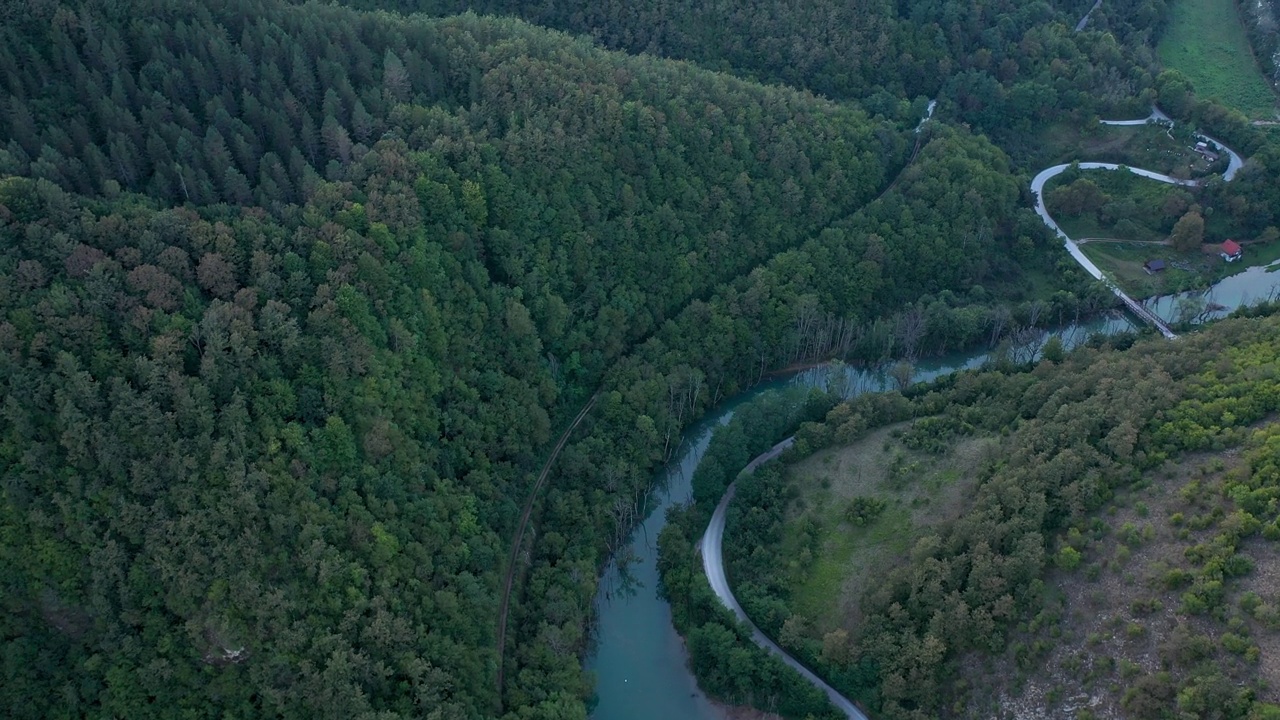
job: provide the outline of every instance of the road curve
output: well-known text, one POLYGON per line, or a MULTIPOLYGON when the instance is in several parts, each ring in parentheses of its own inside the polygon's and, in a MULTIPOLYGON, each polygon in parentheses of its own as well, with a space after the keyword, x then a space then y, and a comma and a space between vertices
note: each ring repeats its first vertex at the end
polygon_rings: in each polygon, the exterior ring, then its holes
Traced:
MULTIPOLYGON (((738 619, 750 628, 753 640, 756 644, 777 656, 787 665, 799 672, 806 680, 824 692, 832 703, 851 720, 868 720, 867 716, 853 703, 780 647, 752 622, 732 593, 726 574, 723 561, 723 539, 727 509, 736 491, 736 483, 731 483, 717 507, 700 543, 704 571, 714 592, 724 605, 730 609, 738 619)), ((742 472, 751 473, 762 464, 777 457, 794 443, 794 437, 789 437, 751 461, 742 472)))
MULTIPOLYGON (((1036 196, 1035 210, 1049 228, 1055 231, 1065 242, 1066 249, 1079 264, 1096 279, 1104 280, 1102 272, 1091 260, 1080 251, 1078 244, 1063 231, 1049 213, 1045 204, 1043 189, 1047 181, 1067 170, 1072 164, 1059 164, 1043 170, 1034 177, 1031 183, 1031 189, 1036 196)), ((1139 168, 1127 168, 1134 174, 1161 182, 1194 187, 1200 184, 1197 180, 1183 180, 1139 168)), ((1083 170, 1099 169, 1116 170, 1123 166, 1114 163, 1083 162, 1078 165, 1083 170)))
MULTIPOLYGON (((1243 165, 1243 160, 1240 155, 1223 143, 1213 137, 1196 132, 1195 137, 1216 146, 1228 155, 1229 159, 1228 167, 1223 174, 1224 181, 1231 181, 1243 165)), ((1164 113, 1157 107, 1153 106, 1150 115, 1144 118, 1125 120, 1100 120, 1100 124, 1111 126, 1139 126, 1151 123, 1166 123, 1171 127, 1174 123, 1173 119, 1164 113)))
POLYGON ((1150 115, 1144 118, 1120 120, 1101 120, 1100 123, 1104 125, 1115 126, 1138 126, 1156 122, 1164 122, 1173 123, 1172 119, 1164 113, 1157 107, 1153 106, 1150 115))
MULTIPOLYGON (((723 561, 723 540, 728 506, 736 492, 736 482, 730 484, 716 508, 699 544, 705 574, 714 593, 739 621, 747 625, 756 644, 777 656, 787 665, 797 671, 810 683, 824 692, 832 703, 851 720, 870 720, 855 704, 785 651, 755 625, 746 614, 730 588, 723 561)), ((1065 247, 1075 260, 1095 278, 1107 282, 1102 272, 1079 248, 1078 244, 1064 232, 1048 212, 1043 199, 1043 189, 1048 180, 1064 172, 1072 164, 1060 164, 1043 170, 1032 179, 1031 188, 1036 196, 1036 211, 1048 227, 1064 240, 1065 247)), ((794 437, 788 437, 750 462, 742 472, 751 473, 764 463, 777 457, 794 443, 794 437)), ((1200 180, 1185 180, 1143 169, 1129 167, 1130 171, 1140 176, 1166 183, 1194 187, 1201 185, 1200 180)), ((1230 156, 1229 167, 1222 177, 1229 182, 1244 163, 1239 155, 1225 145, 1207 136, 1197 136, 1220 147, 1230 156)), ((1154 121, 1172 121, 1155 107, 1147 118, 1132 120, 1101 120, 1102 124, 1122 126, 1141 125, 1154 121)), ((1116 170, 1123 166, 1113 163, 1081 162, 1079 168, 1116 170)), ((1132 307, 1140 306, 1113 284, 1108 283, 1112 290, 1132 307)), ((1159 327, 1166 336, 1172 338, 1173 334, 1160 322, 1159 327)), ((932 114, 935 104, 931 102, 922 125, 932 114)), ((1087 16, 1080 21, 1082 27, 1087 20, 1087 16)), ((1102 3, 1098 0, 1093 9, 1102 3)))
MULTIPOLYGON (((1091 276, 1106 283, 1113 293, 1138 315, 1153 325, 1169 340, 1176 337, 1163 321, 1144 306, 1133 299, 1117 286, 1105 278, 1100 268, 1081 251, 1079 244, 1065 233, 1048 212, 1045 202, 1043 190, 1047 181, 1067 170, 1073 164, 1059 164, 1043 170, 1032 179, 1031 188, 1036 197, 1035 210, 1045 224, 1063 240, 1065 249, 1091 276)), ((1139 176, 1165 183, 1189 187, 1197 187, 1203 184, 1202 180, 1182 179, 1140 168, 1127 167, 1129 171, 1139 176)), ((1198 138, 1214 144, 1229 155, 1228 167, 1223 174, 1224 181, 1231 181, 1243 165, 1243 161, 1237 153, 1222 143, 1206 135, 1196 134, 1198 138)), ((1170 118, 1154 106, 1149 117, 1135 120, 1101 120, 1101 124, 1113 126, 1134 126, 1154 122, 1173 122, 1170 118)), ((1117 170, 1124 166, 1113 163, 1091 162, 1080 162, 1077 167, 1087 170, 1094 169, 1117 170)))

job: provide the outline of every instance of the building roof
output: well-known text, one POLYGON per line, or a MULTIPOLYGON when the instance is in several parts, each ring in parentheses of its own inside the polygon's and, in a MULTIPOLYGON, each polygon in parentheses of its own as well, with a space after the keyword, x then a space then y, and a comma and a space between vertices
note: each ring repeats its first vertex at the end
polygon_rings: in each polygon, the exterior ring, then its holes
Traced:
POLYGON ((1144 266, 1146 269, 1154 271, 1163 270, 1165 267, 1165 261, 1161 259, 1153 259, 1147 261, 1144 266))
POLYGON ((1228 239, 1221 246, 1222 251, 1227 254, 1232 255, 1240 253, 1242 249, 1240 245, 1233 240, 1228 239))

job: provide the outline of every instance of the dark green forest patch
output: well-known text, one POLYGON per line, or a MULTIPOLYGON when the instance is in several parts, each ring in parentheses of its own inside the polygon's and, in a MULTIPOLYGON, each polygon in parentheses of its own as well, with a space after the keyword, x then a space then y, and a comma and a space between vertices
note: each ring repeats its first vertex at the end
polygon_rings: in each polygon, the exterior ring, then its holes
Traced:
MULTIPOLYGON (((507 17, 404 15, 285 0, 0 0, 0 583, 1 703, 19 717, 73 716, 583 718, 593 688, 583 666, 598 573, 690 421, 775 369, 834 357, 911 358, 982 343, 1105 308, 1109 296, 1072 267, 1028 205, 1025 178, 997 144, 1066 112, 1120 116, 1144 110, 1155 92, 1169 111, 1223 129, 1254 159, 1229 188, 1205 188, 1210 218, 1261 233, 1279 213, 1276 146, 1155 70, 1143 45, 1163 3, 1107 3, 1090 32, 1071 33, 1077 3, 945 2, 909 8, 892 3, 545 3, 355 0, 364 9, 508 13, 591 37, 572 36, 507 17), (554 440, 591 396, 599 400, 566 445, 533 508, 531 544, 506 568, 512 531, 554 440), (496 647, 497 607, 506 570, 516 577, 506 647, 496 647), (925 98, 938 96, 938 119, 912 134, 925 98)), ((703 596, 693 657, 723 671, 721 696, 772 702, 798 716, 826 708, 823 698, 739 650, 740 633, 703 596)), ((858 406, 870 426, 948 413, 945 407, 914 408, 898 397, 858 406)), ((875 658, 847 666, 843 682, 877 703, 882 670, 875 658)), ((937 646, 919 642, 900 655, 911 685, 929 689, 928 664, 937 646)))

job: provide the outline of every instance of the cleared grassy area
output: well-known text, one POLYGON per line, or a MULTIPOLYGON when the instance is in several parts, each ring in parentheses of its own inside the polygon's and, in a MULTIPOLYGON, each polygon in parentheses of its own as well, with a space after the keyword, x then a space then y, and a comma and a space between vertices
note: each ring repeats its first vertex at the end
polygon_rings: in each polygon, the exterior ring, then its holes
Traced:
POLYGON ((826 631, 852 623, 858 615, 858 604, 867 579, 879 577, 898 559, 904 557, 926 529, 957 516, 963 509, 962 497, 976 479, 978 470, 997 444, 993 437, 966 437, 956 440, 945 454, 932 454, 908 449, 895 437, 911 423, 903 423, 876 431, 848 446, 821 451, 792 467, 787 476, 797 495, 788 512, 784 552, 794 556, 805 541, 801 528, 812 522, 818 526, 821 551, 791 597, 793 610, 811 620, 818 638, 826 631), (854 497, 874 498, 885 503, 885 508, 875 519, 860 527, 846 519, 845 511, 854 497))
POLYGON ((1280 241, 1270 243, 1246 242, 1243 261, 1228 264, 1219 257, 1216 244, 1206 244, 1197 252, 1179 253, 1170 246, 1130 242, 1091 242, 1081 246, 1084 253, 1115 280, 1122 289, 1137 298, 1144 298, 1208 286, 1223 278, 1259 265, 1265 265, 1280 258, 1280 241), (1152 258, 1166 261, 1167 270, 1149 275, 1142 265, 1152 258))
POLYGON ((1021 164, 1036 168, 1078 160, 1109 162, 1148 169, 1167 174, 1181 173, 1190 178, 1212 173, 1215 169, 1191 149, 1196 143, 1189 127, 1176 126, 1171 130, 1156 125, 1114 126, 1089 123, 1084 126, 1069 120, 1046 125, 1011 150, 1021 164))
POLYGON ((1226 265, 1220 257, 1203 252, 1179 253, 1170 246, 1139 243, 1092 242, 1081 246, 1085 254, 1114 279, 1119 286, 1134 297, 1142 298, 1172 293, 1192 288, 1211 272, 1212 265, 1226 265), (1156 259, 1164 260, 1168 268, 1164 271, 1149 275, 1143 267, 1145 262, 1156 259))
POLYGON ((1055 213, 1055 218, 1064 232, 1073 239, 1086 239, 1103 238, 1117 240, 1135 241, 1139 243, 1150 243, 1162 241, 1167 238, 1167 234, 1140 224, 1130 225, 1123 229, 1117 228, 1115 222, 1103 222, 1093 215, 1067 216, 1059 218, 1055 213))
POLYGON ((1162 63, 1168 68, 1180 71, 1191 80, 1197 95, 1207 98, 1217 98, 1226 105, 1237 108, 1251 118, 1274 119, 1278 98, 1264 79, 1253 58, 1246 35, 1232 0, 1173 0, 1170 9, 1170 23, 1157 48, 1162 63))

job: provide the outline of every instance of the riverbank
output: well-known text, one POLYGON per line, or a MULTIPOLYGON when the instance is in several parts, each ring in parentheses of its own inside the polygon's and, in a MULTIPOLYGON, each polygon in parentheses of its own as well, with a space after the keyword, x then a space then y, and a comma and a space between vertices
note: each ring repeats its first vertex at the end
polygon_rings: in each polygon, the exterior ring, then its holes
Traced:
MULTIPOLYGON (((731 476, 719 488, 700 486, 693 476, 701 467, 714 428, 729 421, 745 401, 758 398, 765 390, 787 386, 826 387, 829 374, 819 366, 789 378, 772 381, 736 397, 713 412, 686 435, 686 446, 656 482, 658 489, 646 510, 648 518, 619 555, 630 559, 624 574, 611 563, 598 608, 600 630, 596 653, 588 665, 596 673, 599 702, 594 716, 603 720, 661 717, 713 720, 721 712, 700 692, 770 708, 788 716, 823 715, 826 700, 816 688, 800 680, 778 683, 787 671, 782 662, 755 647, 749 634, 721 604, 703 575, 692 566, 695 545, 731 476), (682 644, 671 627, 673 623, 689 641, 682 644), (701 690, 694 683, 689 668, 700 678, 701 690), (659 545, 664 558, 682 558, 673 562, 657 558, 659 545), (698 502, 691 507, 681 507, 692 498, 698 502)), ((984 349, 917 364, 908 380, 924 380, 990 362, 993 354, 984 349)), ((838 381, 849 395, 883 390, 900 381, 891 377, 888 367, 844 368, 838 381)), ((1124 317, 1112 316, 1086 327, 1071 325, 1061 331, 1065 345, 1076 344, 1095 332, 1111 333, 1131 330, 1135 326, 1124 317)), ((773 427, 779 413, 763 414, 752 427, 761 432, 759 453, 789 433, 773 427)), ((1015 354, 1023 363, 1035 356, 1046 336, 1040 331, 1030 331, 1017 349, 1006 346, 1001 352, 1015 354)), ((735 457, 719 456, 709 464, 734 474, 751 459, 744 437, 735 457)), ((885 325, 886 338, 893 339, 894 324, 885 325)), ((744 601, 743 606, 755 617, 752 603, 744 601)), ((852 682, 872 682, 872 674, 852 682)), ((1229 173, 1239 168, 1233 157, 1229 173)))
MULTIPOLYGON (((1066 249, 1089 274, 1110 284, 1121 299, 1138 298, 1136 311, 1145 316, 1147 302, 1171 295, 1188 296, 1239 275, 1256 292, 1255 299, 1270 296, 1270 283, 1249 270, 1271 266, 1280 256, 1280 238, 1233 238, 1246 247, 1244 262, 1227 263, 1218 256, 1219 243, 1228 239, 1221 228, 1213 229, 1210 241, 1193 251, 1180 251, 1162 240, 1171 229, 1171 219, 1150 216, 1172 202, 1185 209, 1204 180, 1179 178, 1141 168, 1123 167, 1113 163, 1079 162, 1069 166, 1057 165, 1040 172, 1031 184, 1042 220, 1063 238, 1066 249), (1081 211, 1128 201, 1147 225, 1122 218, 1102 227, 1085 214, 1050 213, 1050 198, 1057 205, 1074 202, 1081 211), (1053 190, 1055 179, 1069 172, 1077 178, 1070 192, 1053 190), (1120 235, 1133 238, 1133 243, 1111 238, 1100 241, 1085 241, 1082 236, 1120 235), (1172 188, 1162 191, 1144 186, 1149 179, 1172 188), (1078 192, 1074 186, 1093 177, 1097 179, 1078 192), (1124 193, 1139 192, 1146 201, 1139 202, 1124 193), (1163 262, 1161 269, 1149 269, 1153 259, 1163 262), (1125 196, 1117 199, 1103 192, 1109 189, 1125 196), (1161 202, 1151 200, 1152 192, 1161 202)), ((1229 183, 1244 164, 1238 153, 1214 139, 1197 134, 1222 150, 1228 160, 1222 178, 1229 183)), ((1185 302, 1182 307, 1151 313, 1163 321, 1183 322, 1196 314, 1185 302)), ((1173 123, 1155 107, 1148 118, 1139 121, 1103 120, 1108 125, 1158 122, 1173 123)), ((1210 299, 1204 305, 1215 305, 1210 299)))
MULTIPOLYGON (((1170 344, 1151 339, 1132 351, 1086 351, 1025 373, 987 373, 944 384, 912 399, 905 425, 852 408, 803 434, 815 447, 830 446, 750 489, 741 479, 737 501, 752 521, 734 526, 727 540, 736 549, 735 584, 769 590, 757 603, 774 615, 793 654, 822 657, 825 675, 852 672, 869 652, 883 703, 935 716, 942 707, 955 717, 990 718, 1009 708, 1004 698, 1029 700, 1038 717, 1074 717, 1082 701, 1109 710, 1098 717, 1130 717, 1133 687, 1172 687, 1163 697, 1186 712, 1205 678, 1247 700, 1275 701, 1263 626, 1231 615, 1239 590, 1256 589, 1274 574, 1273 553, 1238 529, 1256 511, 1260 525, 1270 526, 1275 510, 1228 500, 1247 494, 1213 482, 1248 483, 1248 472, 1226 472, 1185 451, 1228 448, 1255 435, 1254 422, 1274 411, 1273 383, 1254 371, 1276 358, 1275 320, 1229 322, 1170 344), (845 484, 845 502, 869 511, 841 514, 839 533, 893 523, 895 502, 908 502, 897 490, 930 482, 962 495, 972 509, 959 523, 927 529, 904 557, 883 573, 844 568, 863 605, 855 616, 834 617, 835 604, 811 615, 796 605, 794 574, 828 550, 812 540, 817 519, 800 513, 814 508, 822 489, 845 484), (901 454, 918 469, 868 476, 873 468, 839 459, 881 450, 890 441, 881 463, 901 454), (973 464, 986 469, 946 479, 959 454, 981 452, 984 444, 997 454, 973 464), (1170 422, 1161 432, 1128 432, 1135 424, 1164 411, 1170 422), (1175 648, 1211 628, 1214 640, 1188 657, 1175 648), (1207 547, 1227 558, 1238 551, 1233 572, 1204 560, 1207 547), (1234 410, 1222 418, 1200 412, 1208 398, 1234 410), (1150 467, 1141 484, 1134 482, 1155 452, 1170 461, 1150 467), (1252 561, 1269 563, 1266 576, 1249 578, 1252 561), (1223 347, 1235 350, 1230 368, 1221 363, 1223 347), (1162 495, 1149 491, 1158 482, 1167 485, 1162 495)), ((943 495, 934 500, 943 511, 957 511, 943 495)), ((1253 447, 1266 447, 1270 463, 1275 444, 1258 440, 1253 447)), ((1228 452, 1227 470, 1241 459, 1228 452)), ((1246 614, 1263 603, 1244 604, 1246 614)))
POLYGON ((1241 261, 1227 263, 1219 256, 1219 244, 1206 244, 1193 251, 1181 252, 1168 245, 1116 241, 1081 244, 1082 251, 1119 285, 1136 298, 1143 300, 1165 295, 1207 288, 1226 278, 1245 272, 1251 268, 1268 266, 1280 258, 1280 241, 1264 242, 1241 242, 1245 254, 1241 261), (1164 270, 1150 272, 1144 266, 1154 260, 1164 262, 1164 270))

